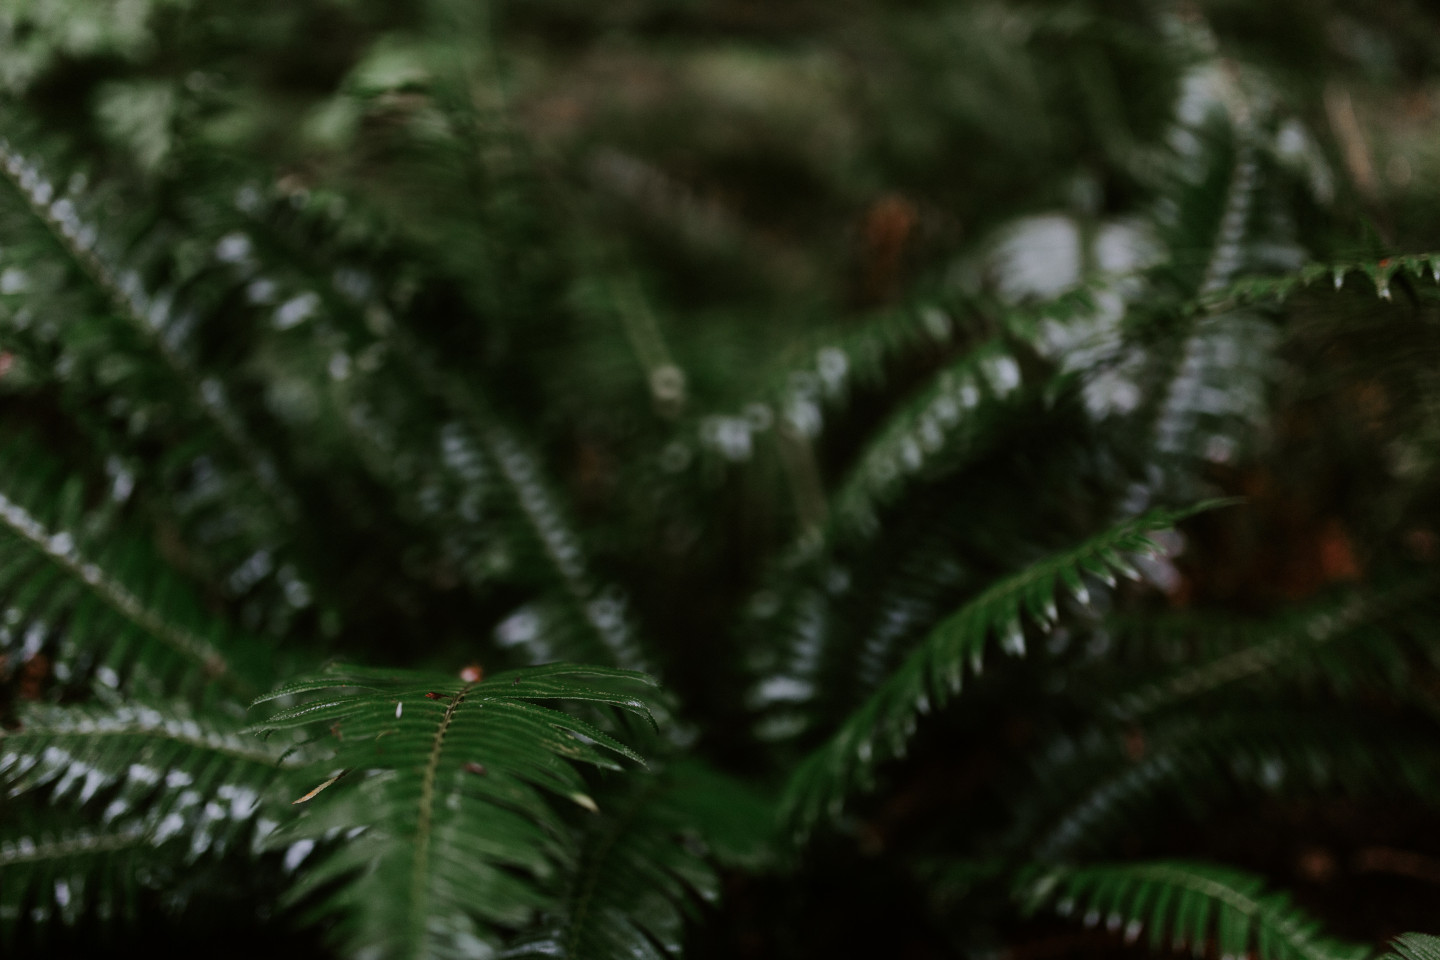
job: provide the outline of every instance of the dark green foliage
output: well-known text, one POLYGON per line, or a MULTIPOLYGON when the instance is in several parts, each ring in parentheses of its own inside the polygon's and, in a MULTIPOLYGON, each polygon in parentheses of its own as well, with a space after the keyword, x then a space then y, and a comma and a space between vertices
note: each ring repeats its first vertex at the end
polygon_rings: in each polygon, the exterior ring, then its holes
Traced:
MULTIPOLYGON (((209 955, 262 950, 208 928, 297 936, 294 953, 360 957, 1099 956, 1130 949, 1264 960, 1362 960, 1397 931, 1432 923, 1440 769, 1440 511, 1440 245, 1433 16, 1401 0, 1356 4, 1007 0, 952 4, 569 3, 0 0, 0 939, 7 956, 105 950, 115 938, 209 955)), ((1436 960, 1435 938, 1410 933, 1394 941, 1400 960, 1436 960)))

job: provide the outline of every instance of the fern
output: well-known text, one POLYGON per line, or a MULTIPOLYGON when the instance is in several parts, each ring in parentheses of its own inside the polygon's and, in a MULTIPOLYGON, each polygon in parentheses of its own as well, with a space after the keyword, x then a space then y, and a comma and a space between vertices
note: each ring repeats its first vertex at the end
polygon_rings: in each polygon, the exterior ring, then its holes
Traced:
POLYGON ((136 876, 142 866, 149 866, 163 877, 167 856, 143 856, 150 844, 143 824, 130 821, 99 827, 74 823, 68 828, 13 825, 0 845, 0 862, 8 879, 0 896, 0 918, 4 925, 0 942, 12 941, 27 921, 40 926, 54 920, 75 924, 91 906, 102 919, 132 918, 138 913, 139 887, 136 876))
POLYGON ((1305 796, 1319 793, 1395 798, 1407 796, 1427 806, 1432 800, 1437 769, 1425 745, 1432 738, 1431 724, 1410 718, 1392 723, 1336 713, 1333 707, 1250 708, 1228 703, 1224 721, 1205 722, 1185 715, 1125 732, 1099 724, 1074 737, 1059 737, 1036 752, 1028 776, 1028 800, 1013 807, 1009 844, 1027 846, 1037 858, 1048 861, 1102 849, 1126 832, 1143 829, 1166 812, 1199 820, 1242 799, 1276 795, 1305 796), (1140 744, 1138 758, 1126 745, 1133 742, 1140 744))
MULTIPOLYGON (((1112 953, 1121 938, 1225 958, 1360 960, 1371 949, 1338 941, 1264 879, 1293 872, 1358 940, 1421 927, 1437 784, 1436 631, 1440 262, 1433 250, 1435 159, 1421 149, 1436 17, 1412 4, 1253 10, 1232 4, 1082 0, 768 10, 639 0, 612 11, 566 3, 266 3, 224 13, 184 0, 89 4, 52 0, 0 15, 0 728, 0 933, 6 953, 89 952, 113 934, 146 949, 214 947, 214 909, 234 919, 239 952, 274 930, 306 957, 1012 955, 1112 953), (1412 875, 1359 884, 1345 852, 1402 842, 1412 875), (1246 871, 1175 859, 1194 849, 1244 849, 1246 871), (1051 907, 1109 931, 1052 934, 1051 907)), ((1414 933, 1395 944, 1402 960, 1423 960, 1435 945, 1414 933)))

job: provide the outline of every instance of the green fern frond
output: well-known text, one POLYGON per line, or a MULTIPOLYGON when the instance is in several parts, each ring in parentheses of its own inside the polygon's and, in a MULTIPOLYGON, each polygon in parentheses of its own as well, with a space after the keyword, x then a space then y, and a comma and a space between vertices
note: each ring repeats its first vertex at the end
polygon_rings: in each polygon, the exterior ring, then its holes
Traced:
POLYGON ((1169 527, 1191 513, 1215 505, 1205 504, 1186 512, 1155 511, 1121 523, 1074 548, 1051 556, 995 584, 935 627, 923 642, 875 693, 847 718, 832 740, 807 758, 789 781, 782 813, 797 835, 804 836, 824 815, 837 816, 848 793, 867 787, 880 761, 903 754, 920 714, 942 706, 960 690, 965 671, 980 672, 988 639, 995 635, 1004 651, 1016 656, 1025 653, 1025 618, 1046 629, 1058 619, 1056 596, 1062 591, 1082 601, 1089 595, 1083 580, 1091 576, 1113 584, 1116 574, 1135 575, 1124 554, 1158 550, 1150 535, 1169 527))
POLYGON ((709 861, 711 850, 721 860, 755 863, 755 851, 764 847, 764 836, 756 836, 756 828, 769 820, 752 795, 736 782, 692 762, 666 768, 624 786, 619 795, 605 801, 601 814, 585 831, 580 854, 558 916, 504 954, 508 957, 640 957, 654 959, 680 956, 686 916, 693 916, 695 900, 715 904, 720 894, 720 881, 709 861))
POLYGON ((1165 645, 1173 652, 1181 642, 1192 648, 1183 666, 1149 671, 1154 678, 1131 683, 1119 693, 1097 691, 1105 711, 1118 718, 1131 720, 1228 689, 1232 684, 1263 681, 1290 686, 1325 684, 1344 697, 1358 686, 1384 690, 1389 697, 1403 696, 1414 671, 1412 661, 1423 662, 1434 654, 1428 636, 1409 637, 1394 628, 1394 619, 1428 604, 1434 581, 1424 578, 1392 587, 1348 595, 1259 622, 1230 619, 1211 622, 1193 617, 1131 625, 1146 635, 1125 637, 1126 643, 1165 645))
POLYGON ((1010 827, 1004 846, 1048 862, 1106 850, 1119 837, 1179 811, 1198 821, 1217 809, 1243 800, 1267 796, 1307 796, 1316 793, 1408 798, 1429 805, 1440 787, 1440 764, 1433 752, 1434 722, 1412 717, 1387 722, 1327 703, 1285 707, 1249 708, 1231 701, 1216 719, 1201 719, 1185 714, 1142 727, 1120 728, 1102 723, 1076 736, 1059 737, 1037 753, 1023 786, 1011 783, 1005 795, 1027 798, 1009 805, 1010 827))
MULTIPOLYGON (((224 383, 200 370, 185 343, 195 319, 183 302, 184 291, 178 288, 155 291, 148 290, 139 270, 116 265, 110 252, 114 243, 101 235, 98 226, 80 214, 87 200, 79 191, 58 189, 35 162, 15 150, 8 141, 0 139, 0 170, 6 183, 23 201, 33 218, 48 232, 62 261, 76 269, 102 298, 106 306, 84 322, 68 321, 73 328, 63 339, 83 348, 76 353, 94 362, 96 353, 125 351, 141 374, 171 381, 166 386, 185 395, 188 401, 177 406, 207 423, 212 433, 250 473, 250 481, 269 496, 280 518, 294 521, 298 508, 293 492, 286 487, 270 455, 257 443, 227 397, 224 383)), ((123 365, 111 364, 110 370, 123 369, 123 365)))
POLYGON ((1239 277, 1221 289, 1210 291, 1196 299, 1186 310, 1218 312, 1244 305, 1277 305, 1317 283, 1330 282, 1337 292, 1344 288, 1352 275, 1359 275, 1370 281, 1377 296, 1385 301, 1393 298, 1391 283, 1396 276, 1406 276, 1421 280, 1428 276, 1440 283, 1440 253, 1413 253, 1371 259, 1340 261, 1331 263, 1309 262, 1296 271, 1280 275, 1239 277))
POLYGON ((32 443, 6 443, 6 465, 0 469, 0 591, 13 618, 5 636, 7 644, 17 634, 26 636, 26 657, 40 650, 52 638, 58 637, 57 652, 67 679, 74 681, 92 672, 102 684, 117 689, 138 684, 154 694, 184 689, 200 694, 203 683, 215 682, 234 693, 247 693, 259 688, 260 660, 266 652, 258 641, 242 642, 227 625, 207 613, 188 586, 135 538, 118 529, 92 531, 75 504, 75 492, 54 489, 55 468, 32 443))
POLYGON ((34 706, 22 713, 20 728, 0 734, 0 773, 11 797, 45 789, 49 804, 72 803, 78 807, 103 800, 100 823, 145 819, 148 841, 157 845, 179 834, 191 838, 192 856, 223 851, 254 821, 279 769, 281 752, 244 734, 241 722, 214 712, 196 713, 182 705, 124 704, 110 705, 34 706))
POLYGON ((907 476, 934 469, 937 458, 953 469, 953 461, 997 436, 1003 428, 1005 411, 1019 392, 1028 395, 1019 363, 1002 344, 990 343, 971 352, 932 381, 920 395, 893 414, 882 428, 876 431, 832 499, 834 530, 827 539, 872 532, 878 524, 878 510, 896 497, 907 476))
POLYGON ((1440 960, 1440 937, 1419 933, 1407 933, 1396 938, 1392 943, 1395 952, 1383 955, 1382 960, 1440 960))
POLYGON ((557 664, 468 681, 448 675, 342 667, 285 685, 256 703, 303 699, 297 706, 285 706, 256 726, 269 736, 291 729, 312 742, 303 747, 316 787, 293 802, 309 806, 287 835, 311 846, 334 829, 350 838, 304 874, 295 895, 317 892, 324 913, 341 914, 339 936, 353 945, 375 945, 387 956, 451 956, 498 943, 498 930, 522 926, 536 908, 554 905, 553 876, 574 855, 571 835, 545 795, 556 795, 588 811, 598 809, 575 764, 621 769, 609 754, 639 761, 639 755, 592 724, 541 704, 556 701, 608 706, 649 718, 649 708, 636 690, 654 682, 644 675, 606 668, 557 664))
POLYGON ((125 820, 98 827, 92 824, 70 822, 65 826, 18 821, 8 825, 0 839, 0 866, 6 881, 0 885, 0 944, 10 940, 28 922, 40 927, 53 919, 71 925, 90 909, 103 920, 133 917, 139 897, 140 878, 147 868, 157 882, 167 875, 165 856, 154 854, 149 831, 141 821, 125 820))
POLYGON ((193 247, 179 243, 172 224, 162 219, 126 227, 131 198, 75 175, 63 186, 50 179, 37 163, 0 139, 0 259, 12 281, 0 303, 0 338, 35 373, 26 392, 61 411, 101 457, 114 465, 147 508, 177 528, 188 573, 209 578, 222 590, 245 601, 249 623, 286 621, 313 596, 312 572, 293 539, 302 504, 255 402, 259 394, 236 368, 245 341, 232 324, 214 325, 208 318, 222 316, 235 286, 193 258, 193 247))
POLYGON ((22 713, 19 728, 0 733, 0 774, 13 815, 0 824, 0 865, 6 878, 0 893, 0 933, 12 934, 28 922, 42 923, 51 916, 72 924, 87 910, 105 918, 131 915, 140 888, 170 887, 179 864, 192 871, 198 862, 234 855, 252 856, 274 828, 275 789, 283 780, 279 751, 245 734, 239 717, 213 711, 198 712, 186 704, 122 703, 60 706, 33 705, 22 713))
POLYGON ((1360 960, 1371 953, 1370 948, 1324 936, 1319 924, 1293 905, 1286 894, 1267 892, 1264 879, 1230 868, 1181 860, 1031 870, 1020 878, 1015 893, 1027 914, 1052 904, 1061 915, 1080 917, 1089 925, 1102 923, 1133 941, 1147 931, 1153 950, 1189 948, 1196 957, 1206 955, 1212 943, 1218 956, 1231 959, 1252 953, 1262 960, 1360 960))
MULTIPOLYGON (((877 314, 844 335, 817 338, 800 356, 768 375, 768 385, 758 390, 748 411, 762 408, 764 423, 776 422, 795 436, 813 442, 826 427, 828 410, 842 406, 859 388, 884 385, 903 361, 923 358, 928 362, 947 359, 960 350, 956 379, 967 380, 978 375, 981 389, 993 384, 1000 393, 1008 393, 1013 377, 998 354, 1004 351, 992 338, 998 336, 1034 344, 1046 325, 1067 325, 1094 315, 1097 295, 1114 281, 1108 276, 1091 279, 1074 290, 1022 304, 999 301, 990 295, 942 290, 920 295, 905 307, 877 314), (967 371, 972 354, 981 369, 967 371)), ((724 446, 705 434, 722 423, 732 430, 756 431, 749 413, 702 417, 698 425, 702 446, 724 446)), ((932 389, 945 420, 943 379, 932 389)))

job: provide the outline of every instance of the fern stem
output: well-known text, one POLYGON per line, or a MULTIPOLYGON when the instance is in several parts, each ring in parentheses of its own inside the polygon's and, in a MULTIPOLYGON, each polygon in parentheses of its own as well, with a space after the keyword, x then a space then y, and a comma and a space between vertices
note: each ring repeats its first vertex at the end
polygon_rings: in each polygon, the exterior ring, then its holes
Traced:
POLYGON ((37 844, 23 839, 0 846, 0 866, 68 859, 80 855, 108 853, 145 845, 148 841, 147 832, 137 824, 129 824, 118 831, 102 834, 83 833, 63 840, 37 844))
POLYGON ((456 710, 474 684, 466 683, 451 699, 433 738, 431 750, 422 776, 412 872, 410 901, 411 917, 423 924, 421 929, 411 931, 411 942, 417 946, 424 942, 423 922, 428 911, 422 906, 428 898, 429 851, 431 840, 435 782, 444 741, 456 710))
POLYGON ((232 759, 264 766, 270 768, 277 765, 277 755, 268 751, 237 746, 232 739, 223 735, 206 736, 202 730, 192 733, 175 727, 187 725, 189 721, 166 722, 160 714, 152 712, 154 722, 147 722, 143 716, 130 723, 106 725, 82 720, 67 726, 48 725, 36 727, 28 724, 23 728, 0 735, 0 743, 12 744, 34 734, 47 741, 58 737, 81 737, 88 740, 115 737, 144 737, 150 742, 169 742, 192 747, 232 759))

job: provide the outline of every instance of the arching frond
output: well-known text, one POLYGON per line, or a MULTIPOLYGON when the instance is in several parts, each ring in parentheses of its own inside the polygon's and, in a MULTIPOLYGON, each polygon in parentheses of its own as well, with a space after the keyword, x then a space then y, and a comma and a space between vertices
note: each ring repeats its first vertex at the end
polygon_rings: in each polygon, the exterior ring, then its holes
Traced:
POLYGON ((1183 861, 1152 862, 1041 869, 1029 872, 1017 884, 1016 895, 1027 913, 1052 904, 1061 914, 1081 918, 1089 925, 1101 923, 1133 940, 1147 934, 1153 950, 1189 948, 1198 956, 1213 942, 1220 957, 1241 957, 1252 952, 1262 960, 1360 960, 1372 953, 1367 946, 1349 943, 1323 935, 1320 925, 1295 906, 1285 894, 1268 892, 1264 879, 1230 868, 1183 861))
MULTIPOLYGON (((1327 685, 1343 695, 1358 686, 1386 691, 1390 696, 1402 695, 1415 668, 1435 656, 1430 637, 1397 628, 1394 621, 1408 612, 1428 607, 1433 582, 1427 577, 1361 593, 1351 592, 1261 621, 1186 617, 1116 625, 1126 645, 1167 646, 1170 658, 1183 650, 1181 665, 1148 669, 1149 677, 1126 682, 1123 689, 1096 689, 1095 699, 1105 701, 1100 708, 1120 719, 1134 719, 1227 690, 1233 685, 1269 681, 1271 685, 1327 685)), ((1152 663, 1164 663, 1163 657, 1152 654, 1152 663)))
POLYGON ((921 394, 892 416, 883 428, 877 431, 832 499, 834 537, 872 532, 878 523, 877 509, 897 496, 906 476, 937 469, 936 460, 948 468, 997 436, 1003 428, 1008 407, 1019 399, 1015 395, 1026 392, 1019 363, 1001 344, 991 343, 974 351, 933 380, 921 394))
POLYGON ((150 472, 137 493, 177 525, 191 566, 213 577, 234 595, 255 599, 262 617, 289 607, 281 579, 293 581, 308 599, 310 592, 291 538, 302 506, 278 459, 254 423, 253 391, 236 379, 235 356, 244 353, 233 330, 205 325, 233 290, 232 283, 174 261, 175 238, 167 224, 127 224, 125 200, 77 175, 59 182, 36 161, 0 137, 0 265, 12 279, 0 303, 0 334, 7 352, 24 359, 33 372, 31 389, 48 391, 102 458, 114 463, 128 499, 135 484, 134 468, 142 459, 150 472))
POLYGON ((1024 653, 1026 643, 1024 617, 1043 629, 1052 626, 1057 616, 1056 594, 1086 597, 1085 577, 1092 576, 1113 583, 1116 574, 1133 573, 1125 554, 1158 549, 1149 535, 1171 526, 1187 514, 1160 510, 1122 523, 1073 548, 1047 558, 997 583, 936 626, 921 645, 864 704, 851 714, 830 741, 806 759, 790 780, 783 810, 796 834, 805 835, 824 815, 837 815, 848 793, 867 786, 881 760, 902 754, 915 727, 917 715, 941 707, 959 692, 966 669, 979 673, 989 639, 996 636, 1002 649, 1016 656, 1024 653))
POLYGON ((0 734, 0 771, 11 797, 45 789, 50 804, 103 802, 101 822, 142 817, 153 826, 152 841, 158 843, 183 832, 192 835, 195 855, 227 845, 240 830, 251 823, 280 766, 281 751, 242 733, 239 720, 210 710, 198 714, 182 705, 153 706, 137 702, 107 706, 34 706, 22 714, 20 728, 0 734))

